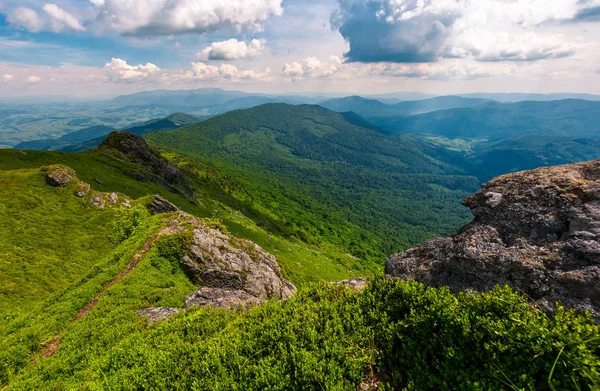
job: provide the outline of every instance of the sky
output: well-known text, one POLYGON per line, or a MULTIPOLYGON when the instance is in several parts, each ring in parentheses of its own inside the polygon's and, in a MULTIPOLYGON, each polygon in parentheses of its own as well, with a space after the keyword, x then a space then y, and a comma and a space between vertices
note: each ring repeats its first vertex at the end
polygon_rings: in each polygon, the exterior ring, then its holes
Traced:
POLYGON ((600 0, 51 0, 0 0, 0 97, 50 95, 83 97, 120 95, 145 90, 215 87, 261 93, 332 93, 373 94, 415 91, 439 95, 478 92, 520 92, 533 93, 574 92, 600 94, 600 0))

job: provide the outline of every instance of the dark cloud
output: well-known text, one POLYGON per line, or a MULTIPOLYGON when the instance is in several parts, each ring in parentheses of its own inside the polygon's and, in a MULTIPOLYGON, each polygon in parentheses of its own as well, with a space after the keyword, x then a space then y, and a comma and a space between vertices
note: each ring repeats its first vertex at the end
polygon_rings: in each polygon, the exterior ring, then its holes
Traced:
POLYGON ((583 22, 588 21, 600 21, 600 6, 595 6, 597 7, 593 7, 585 8, 579 11, 575 17, 574 21, 579 21, 583 22))
POLYGON ((387 0, 340 0, 340 10, 332 16, 331 25, 336 28, 350 45, 350 49, 345 55, 348 62, 361 62, 365 63, 384 62, 405 63, 434 62, 439 59, 451 34, 451 28, 460 15, 450 12, 432 13, 422 9, 418 9, 417 1, 408 1, 401 13, 416 12, 408 18, 400 18, 398 6, 387 0))

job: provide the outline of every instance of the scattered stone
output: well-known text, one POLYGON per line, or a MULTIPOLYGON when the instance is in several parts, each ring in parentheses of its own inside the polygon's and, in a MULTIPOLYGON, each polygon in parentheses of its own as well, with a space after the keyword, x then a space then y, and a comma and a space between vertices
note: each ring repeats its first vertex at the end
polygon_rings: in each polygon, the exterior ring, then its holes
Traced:
POLYGON ((68 167, 61 165, 52 165, 54 166, 42 167, 42 170, 47 172, 46 177, 47 183, 53 186, 58 187, 65 187, 77 180, 75 171, 68 167))
POLYGON ((101 180, 96 178, 95 177, 94 181, 101 186, 103 186, 103 184, 101 180))
POLYGON ((75 189, 74 195, 81 198, 82 197, 86 196, 89 192, 91 188, 92 187, 88 184, 83 182, 79 182, 76 186, 76 191, 75 189))
POLYGON ((150 324, 160 321, 165 321, 169 317, 183 310, 184 309, 178 308, 149 308, 138 311, 138 315, 143 316, 148 318, 150 324))
POLYGON ((331 283, 334 285, 342 285, 346 286, 351 289, 357 291, 361 291, 365 289, 368 283, 368 279, 366 278, 361 277, 357 278, 354 278, 342 281, 331 283))
POLYGON ((264 301, 241 290, 228 290, 219 288, 203 287, 187 297, 185 301, 186 307, 189 307, 197 305, 204 307, 210 307, 228 309, 235 309, 241 306, 242 308, 249 309, 250 307, 259 305, 264 301))
POLYGON ((102 209, 105 208, 106 204, 105 200, 102 194, 102 193, 95 192, 92 196, 90 200, 91 203, 95 206, 102 209))
POLYGON ((176 206, 161 196, 159 195, 154 195, 153 200, 146 206, 150 213, 152 215, 175 212, 179 210, 176 206))
POLYGON ((508 285, 525 294, 543 308, 552 312, 556 300, 566 307, 582 311, 590 311, 595 318, 600 319, 600 160, 590 162, 544 168, 501 176, 485 184, 482 189, 463 202, 473 211, 476 220, 461 229, 456 236, 431 240, 405 252, 391 256, 386 263, 386 273, 402 279, 414 279, 433 286, 448 286, 454 291, 487 291, 498 285, 508 285))

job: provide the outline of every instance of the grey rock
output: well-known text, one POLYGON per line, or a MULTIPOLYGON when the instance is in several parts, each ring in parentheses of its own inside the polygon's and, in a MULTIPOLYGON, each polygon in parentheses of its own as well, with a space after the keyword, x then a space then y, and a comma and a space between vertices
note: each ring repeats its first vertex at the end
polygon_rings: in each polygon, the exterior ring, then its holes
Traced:
POLYGON ((192 198, 193 192, 185 177, 178 167, 170 164, 156 151, 152 149, 142 137, 128 132, 113 132, 98 146, 98 150, 111 157, 121 160, 125 159, 139 166, 139 170, 126 172, 127 174, 140 181, 151 181, 161 186, 170 191, 192 198), (115 156, 109 151, 118 151, 120 158, 115 156))
POLYGON ((434 286, 448 286, 454 291, 487 291, 498 285, 509 285, 521 292, 545 309, 551 311, 556 301, 567 307, 582 311, 590 311, 595 318, 600 319, 600 160, 590 162, 537 169, 498 177, 485 184, 482 189, 465 200, 464 204, 473 210, 475 220, 463 228, 454 237, 434 239, 402 253, 393 255, 386 261, 386 274, 403 279, 413 279, 434 286))
POLYGON ((203 287, 187 297, 185 301, 186 307, 197 306, 230 309, 234 309, 241 307, 248 310, 250 307, 259 305, 264 301, 241 290, 228 290, 219 288, 203 287))
POLYGON ((159 195, 154 195, 153 199, 147 206, 147 208, 152 216, 153 215, 164 213, 170 213, 175 212, 179 210, 176 206, 161 196, 159 195))
POLYGON ((334 282, 331 284, 340 286, 341 285, 346 286, 351 289, 357 291, 361 291, 365 289, 368 283, 368 279, 366 278, 360 277, 358 278, 354 278, 337 282, 334 282))
POLYGON ((47 171, 46 178, 46 182, 52 186, 59 187, 65 187, 77 181, 78 181, 74 170, 68 167, 61 165, 53 165, 55 166, 43 167, 42 170, 47 171))
POLYGON ((296 289, 283 275, 275 257, 267 253, 260 247, 249 241, 232 237, 202 223, 193 230, 193 242, 189 254, 183 257, 181 264, 200 286, 229 290, 241 290, 252 296, 264 300, 272 298, 287 299, 295 293, 296 289))
POLYGON ((159 321, 163 321, 175 314, 183 310, 184 309, 178 308, 162 308, 149 308, 138 311, 138 315, 143 316, 148 318, 151 324, 159 321))

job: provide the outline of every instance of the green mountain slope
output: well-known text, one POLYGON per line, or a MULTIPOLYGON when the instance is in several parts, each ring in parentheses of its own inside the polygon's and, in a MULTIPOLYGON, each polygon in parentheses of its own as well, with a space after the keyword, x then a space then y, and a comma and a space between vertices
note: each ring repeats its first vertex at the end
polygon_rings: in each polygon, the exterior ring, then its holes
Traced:
POLYGON ((281 231, 310 243, 329 242, 364 260, 383 260, 387 254, 443 232, 450 232, 471 217, 458 201, 477 186, 477 180, 458 167, 463 163, 458 156, 447 154, 406 137, 387 137, 355 115, 335 113, 318 106, 292 106, 284 104, 269 104, 250 109, 231 112, 195 125, 167 132, 156 132, 145 136, 157 147, 214 167, 224 175, 243 186, 247 193, 230 192, 233 196, 267 217, 281 231))
POLYGON ((27 311, 56 291, 63 289, 69 284, 87 273, 90 267, 97 263, 98 259, 110 252, 113 246, 109 239, 110 222, 115 218, 113 211, 89 207, 88 203, 74 196, 72 188, 56 188, 46 185, 45 174, 38 169, 23 169, 11 171, 0 171, 0 263, 0 314, 6 316, 27 311))
POLYGON ((183 210, 196 216, 221 220, 229 231, 243 238, 250 239, 277 256, 284 272, 296 284, 301 285, 309 281, 338 280, 359 275, 372 275, 376 267, 370 270, 334 246, 319 247, 266 231, 261 225, 260 215, 253 220, 242 213, 244 205, 227 195, 229 189, 244 191, 242 187, 231 182, 212 168, 197 163, 193 165, 193 171, 184 171, 195 194, 193 202, 187 196, 171 192, 150 180, 155 173, 149 173, 144 165, 132 162, 130 157, 118 151, 105 149, 80 153, 66 153, 50 151, 32 151, 0 150, 0 196, 3 202, 0 226, 0 245, 3 275, 2 291, 6 296, 0 298, 0 317, 9 313, 26 312, 65 284, 83 276, 111 246, 108 237, 111 213, 99 211, 72 195, 72 191, 53 188, 45 184, 39 167, 60 164, 73 168, 80 180, 91 185, 91 191, 123 194, 136 199, 158 194, 172 202, 183 210), (60 270, 64 265, 66 270, 60 279, 49 270, 60 270))
POLYGON ((561 137, 543 137, 532 135, 525 135, 506 139, 495 142, 476 145, 474 151, 470 154, 470 158, 486 175, 486 179, 507 173, 531 169, 543 166, 566 164, 597 159, 600 155, 600 139, 592 139, 561 137))

